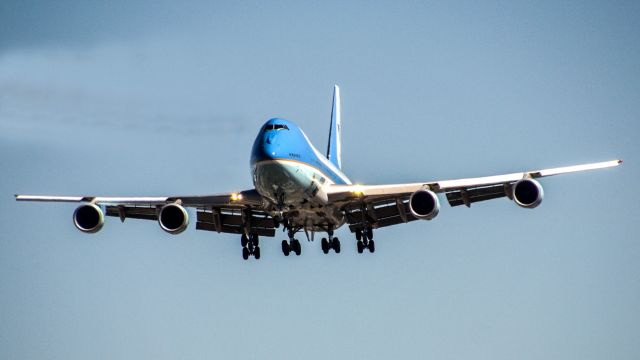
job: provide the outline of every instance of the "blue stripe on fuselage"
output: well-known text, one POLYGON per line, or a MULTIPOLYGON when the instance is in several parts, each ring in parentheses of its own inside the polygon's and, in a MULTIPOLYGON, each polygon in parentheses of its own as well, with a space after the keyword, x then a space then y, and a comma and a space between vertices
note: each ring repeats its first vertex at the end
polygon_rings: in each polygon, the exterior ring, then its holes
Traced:
POLYGON ((351 184, 350 180, 338 169, 313 147, 309 140, 301 129, 293 122, 285 119, 277 118, 268 120, 262 127, 253 145, 250 163, 253 169, 256 163, 267 160, 290 160, 303 163, 315 168, 328 177, 336 184, 351 184))

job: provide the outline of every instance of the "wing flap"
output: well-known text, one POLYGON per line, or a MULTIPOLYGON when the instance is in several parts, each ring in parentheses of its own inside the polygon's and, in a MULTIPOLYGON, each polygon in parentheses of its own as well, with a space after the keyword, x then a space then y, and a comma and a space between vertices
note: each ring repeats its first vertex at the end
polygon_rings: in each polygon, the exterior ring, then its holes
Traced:
MULTIPOLYGON (((219 232, 213 223, 197 222, 196 227, 197 230, 212 231, 225 233, 238 234, 243 234, 243 229, 240 227, 223 225, 219 232)), ((275 237, 275 229, 257 228, 253 228, 251 232, 256 234, 260 236, 271 237, 275 237)))
POLYGON ((118 205, 120 206, 106 206, 105 216, 119 217, 123 221, 127 218, 149 220, 158 220, 157 209, 154 207, 144 206, 146 207, 128 206, 118 205))
POLYGON ((246 226, 247 232, 269 237, 275 236, 275 228, 276 224, 274 220, 264 212, 256 210, 241 210, 233 208, 211 208, 197 211, 197 216, 196 229, 200 230, 213 231, 220 233, 227 233, 242 234, 246 226))
POLYGON ((353 204, 345 208, 346 221, 349 225, 349 229, 353 232, 359 229, 363 229, 368 227, 379 228, 412 221, 417 220, 410 212, 408 202, 408 197, 399 198, 390 198, 383 201, 379 201, 368 203, 362 202, 358 204, 353 204))
POLYGON ((489 200, 509 196, 510 185, 504 184, 500 184, 498 185, 463 189, 446 192, 446 196, 449 204, 453 207, 463 205, 470 207, 471 203, 489 200))

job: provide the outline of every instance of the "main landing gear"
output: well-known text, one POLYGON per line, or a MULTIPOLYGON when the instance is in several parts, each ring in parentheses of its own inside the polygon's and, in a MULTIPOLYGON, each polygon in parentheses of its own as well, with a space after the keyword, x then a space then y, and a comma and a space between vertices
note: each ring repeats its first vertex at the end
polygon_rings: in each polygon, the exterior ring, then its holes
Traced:
POLYGON ((242 256, 244 260, 248 260, 249 256, 253 255, 256 260, 260 259, 259 235, 255 234, 249 234, 249 236, 242 234, 241 238, 242 252, 242 256))
POLYGON ((363 253, 364 249, 368 249, 370 253, 375 252, 375 244, 373 240, 373 232, 371 228, 364 229, 360 229, 356 230, 357 248, 358 253, 363 253))
POLYGON ((326 238, 322 238, 321 243, 322 250, 326 255, 332 248, 336 253, 340 253, 341 249, 341 247, 340 242, 338 238, 333 236, 333 230, 330 230, 326 233, 328 233, 328 239, 326 238))
POLYGON ((294 238, 295 232, 289 229, 288 232, 289 241, 285 240, 282 241, 282 251, 285 256, 289 256, 290 252, 294 252, 297 256, 300 256, 301 252, 301 245, 299 241, 299 240, 294 238))

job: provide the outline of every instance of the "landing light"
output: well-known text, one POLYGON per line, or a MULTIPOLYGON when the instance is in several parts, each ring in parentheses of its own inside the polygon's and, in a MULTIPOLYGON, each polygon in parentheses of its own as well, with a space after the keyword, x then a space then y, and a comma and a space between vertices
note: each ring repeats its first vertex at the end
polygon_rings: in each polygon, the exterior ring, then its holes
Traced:
POLYGON ((358 197, 363 195, 363 190, 360 185, 355 185, 351 191, 352 195, 357 196, 359 196, 358 197))
POLYGON ((231 201, 237 201, 242 200, 242 194, 238 193, 232 193, 231 196, 231 201))

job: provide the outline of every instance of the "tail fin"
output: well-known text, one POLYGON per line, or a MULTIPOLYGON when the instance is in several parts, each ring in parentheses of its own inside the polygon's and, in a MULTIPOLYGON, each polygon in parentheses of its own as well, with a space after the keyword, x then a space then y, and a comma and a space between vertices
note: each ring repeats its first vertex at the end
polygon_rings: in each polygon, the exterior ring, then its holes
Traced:
POLYGON ((333 101, 332 105, 330 130, 327 151, 327 158, 339 169, 341 169, 341 113, 340 94, 338 85, 334 85, 333 101))

